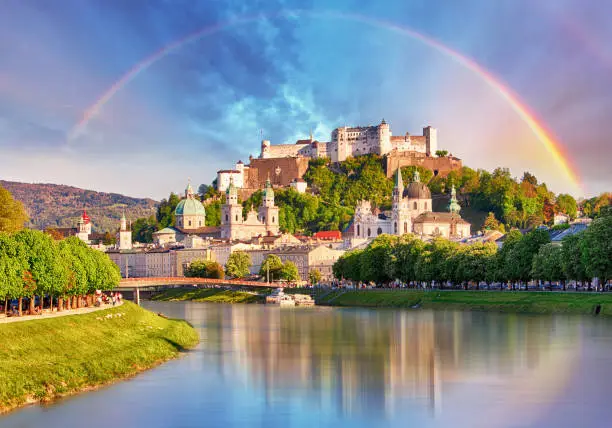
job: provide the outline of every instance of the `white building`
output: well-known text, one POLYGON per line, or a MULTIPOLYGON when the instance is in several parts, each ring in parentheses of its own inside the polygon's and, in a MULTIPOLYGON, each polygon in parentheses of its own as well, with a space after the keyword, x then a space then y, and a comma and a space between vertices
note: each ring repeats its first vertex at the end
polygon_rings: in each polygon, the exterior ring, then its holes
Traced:
POLYGON ((233 181, 234 187, 241 188, 245 187, 245 169, 248 169, 248 166, 245 166, 241 160, 235 165, 235 169, 231 170, 221 170, 217 172, 217 190, 222 192, 226 191, 231 181, 233 181))
POLYGON ((237 189, 231 180, 226 192, 226 204, 222 205, 221 222, 221 238, 231 240, 250 239, 257 236, 279 235, 279 209, 274 202, 274 193, 269 179, 268 178, 263 194, 262 202, 257 213, 252 210, 248 213, 246 219, 243 217, 242 206, 238 201, 237 189))
POLYGON ((123 212, 120 222, 120 228, 117 233, 116 240, 116 245, 117 249, 122 250, 130 250, 133 248, 132 241, 132 232, 128 229, 127 225, 127 221, 124 213, 123 212))
POLYGON ((300 178, 296 178, 291 182, 290 186, 300 193, 305 193, 307 189, 307 182, 304 180, 300 178))
POLYGON ((82 216, 79 219, 77 223, 77 231, 76 236, 83 241, 88 244, 90 243, 90 236, 92 232, 92 226, 90 217, 87 215, 86 210, 83 210, 82 216))
POLYGON ((370 240, 381 234, 401 235, 408 233, 414 233, 425 239, 430 237, 441 236, 450 239, 456 239, 470 236, 470 224, 461 218, 459 214, 460 207, 457 201, 454 187, 452 188, 449 212, 441 213, 432 212, 432 205, 431 192, 425 183, 421 183, 418 171, 414 173, 413 180, 405 189, 399 168, 395 176, 395 184, 393 192, 392 212, 382 213, 373 210, 369 201, 362 201, 357 205, 353 222, 354 236, 357 245, 361 240, 370 240))

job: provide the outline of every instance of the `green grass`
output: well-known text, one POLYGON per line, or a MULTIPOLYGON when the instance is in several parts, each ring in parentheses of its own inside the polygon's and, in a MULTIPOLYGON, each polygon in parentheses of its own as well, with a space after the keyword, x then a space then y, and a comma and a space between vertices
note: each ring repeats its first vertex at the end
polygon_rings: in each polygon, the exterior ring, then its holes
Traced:
POLYGON ((417 304, 423 309, 443 309, 546 314, 557 313, 580 314, 593 314, 597 304, 601 305, 601 316, 612 316, 612 294, 540 292, 510 291, 483 291, 479 292, 461 291, 442 291, 370 290, 368 291, 351 291, 344 293, 337 291, 327 294, 320 303, 335 306, 385 307, 400 308, 409 308, 417 304))
POLYGON ((226 303, 255 303, 263 301, 263 295, 259 294, 254 294, 242 291, 233 291, 225 289, 215 288, 199 289, 201 288, 171 288, 163 291, 153 296, 151 300, 162 301, 190 301, 203 302, 226 303))
POLYGON ((118 379, 128 377, 176 356, 183 350, 195 346, 199 341, 197 333, 187 322, 180 320, 168 320, 126 301, 121 307, 84 314, 12 323, 0 325, 0 414, 29 402, 44 401, 109 383, 118 379))

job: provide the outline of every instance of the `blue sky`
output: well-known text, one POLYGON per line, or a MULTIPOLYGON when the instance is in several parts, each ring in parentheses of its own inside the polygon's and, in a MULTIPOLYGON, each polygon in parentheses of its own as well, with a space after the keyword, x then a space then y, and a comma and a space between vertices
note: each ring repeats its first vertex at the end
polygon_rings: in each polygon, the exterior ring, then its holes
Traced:
POLYGON ((437 0, 370 2, 347 0, 335 1, 55 0, 1 0, 0 5, 0 179, 57 183, 159 199, 184 188, 188 177, 196 184, 212 182, 216 171, 259 152, 260 131, 274 143, 293 142, 314 130, 315 138, 326 142, 334 126, 375 124, 385 117, 394 134, 419 133, 425 124, 439 128, 439 144, 475 168, 509 167, 516 177, 529 170, 555 190, 582 196, 612 190, 612 120, 612 26, 612 2, 596 0, 437 0), (396 32, 384 25, 372 25, 372 19, 410 28, 434 39, 472 59, 511 88, 561 142, 585 188, 576 189, 539 140, 503 98, 477 74, 416 39, 396 32), (72 139, 68 137, 87 109, 96 103, 124 74, 160 49, 197 31, 223 22, 240 21, 178 47, 145 68, 113 95, 72 139))

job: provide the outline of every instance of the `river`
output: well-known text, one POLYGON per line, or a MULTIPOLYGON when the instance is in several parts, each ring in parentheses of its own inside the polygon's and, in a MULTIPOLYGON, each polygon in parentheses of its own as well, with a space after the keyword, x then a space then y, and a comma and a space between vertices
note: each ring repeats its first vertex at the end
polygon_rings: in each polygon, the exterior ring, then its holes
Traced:
POLYGON ((50 405, 26 407, 0 419, 0 427, 85 427, 89 428, 124 427, 404 427, 536 427, 605 427, 612 419, 612 321, 593 317, 516 315, 483 313, 340 308, 281 308, 273 306, 143 302, 145 307, 190 321, 201 334, 201 344, 185 356, 126 381, 96 391, 60 400, 50 405))

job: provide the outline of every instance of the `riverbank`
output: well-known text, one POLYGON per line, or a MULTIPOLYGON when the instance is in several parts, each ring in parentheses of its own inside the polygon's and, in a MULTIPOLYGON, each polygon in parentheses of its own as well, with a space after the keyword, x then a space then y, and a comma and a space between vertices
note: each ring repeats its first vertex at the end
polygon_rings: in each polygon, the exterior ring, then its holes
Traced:
POLYGON ((201 302, 228 303, 232 304, 237 303, 259 303, 265 301, 264 290, 259 290, 260 294, 239 291, 235 291, 219 288, 173 288, 162 291, 158 294, 154 295, 150 300, 161 301, 190 301, 201 302))
POLYGON ((397 290, 367 290, 363 291, 335 291, 323 296, 317 303, 331 306, 356 307, 420 308, 425 309, 480 311, 516 313, 549 314, 594 314, 598 305, 600 306, 599 316, 612 316, 612 293, 579 293, 506 291, 433 291, 397 290))
POLYGON ((35 320, 11 324, 0 325, 0 413, 4 413, 22 405, 49 400, 59 397, 93 389, 136 374, 178 356, 181 351, 194 347, 199 341, 197 333, 186 321, 166 319, 128 302, 118 307, 85 314, 35 320))

